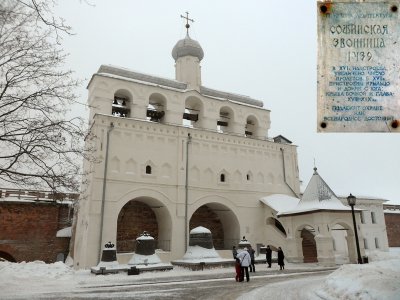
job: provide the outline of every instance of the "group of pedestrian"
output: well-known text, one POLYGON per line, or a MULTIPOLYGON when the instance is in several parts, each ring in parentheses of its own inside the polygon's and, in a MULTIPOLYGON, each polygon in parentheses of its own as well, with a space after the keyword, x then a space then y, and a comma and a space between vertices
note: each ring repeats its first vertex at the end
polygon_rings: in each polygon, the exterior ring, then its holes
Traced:
POLYGON ((243 282, 244 280, 244 276, 246 276, 247 283, 250 279, 249 274, 249 268, 252 264, 252 260, 251 255, 248 248, 246 247, 241 251, 238 253, 235 246, 233 248, 233 254, 235 261, 236 259, 235 266, 236 274, 235 278, 237 282, 243 282))
MULTIPOLYGON (((241 251, 239 253, 234 245, 233 248, 232 253, 235 260, 235 268, 236 274, 235 278, 237 282, 244 282, 244 276, 246 276, 247 283, 250 279, 249 272, 249 267, 251 272, 255 272, 255 250, 250 246, 245 248, 241 251)), ((284 270, 284 254, 282 249, 278 246, 277 254, 278 258, 277 262, 280 267, 280 270, 284 270)), ((271 268, 272 262, 272 250, 268 244, 266 250, 266 260, 269 268, 271 268)))

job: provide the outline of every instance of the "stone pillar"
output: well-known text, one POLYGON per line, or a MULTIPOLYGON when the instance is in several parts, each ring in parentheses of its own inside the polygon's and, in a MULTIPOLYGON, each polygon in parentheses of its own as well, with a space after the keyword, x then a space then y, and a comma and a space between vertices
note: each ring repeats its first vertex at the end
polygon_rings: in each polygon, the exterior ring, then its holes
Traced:
POLYGON ((287 244, 287 249, 284 250, 285 256, 288 262, 298 263, 302 263, 303 262, 302 245, 302 239, 299 237, 298 239, 292 238, 288 238, 287 241, 286 246, 287 244))
POLYGON ((165 113, 165 114, 162 120, 162 123, 175 124, 181 125, 183 122, 183 113, 181 112, 174 111, 170 110, 166 110, 165 113))
POLYGON ((233 123, 229 125, 229 129, 228 131, 238 135, 242 135, 242 137, 245 133, 245 125, 246 124, 237 122, 231 121, 229 122, 233 123))
POLYGON ((316 235, 315 238, 317 250, 317 256, 319 264, 321 264, 325 266, 333 266, 335 265, 335 261, 333 245, 333 240, 331 236, 327 237, 329 236, 316 235))
POLYGON ((218 130, 217 129, 217 119, 204 116, 205 112, 204 111, 203 116, 199 115, 199 119, 198 121, 194 123, 194 127, 198 128, 207 129, 214 131, 218 130))
MULTIPOLYGON (((136 101, 133 101, 135 102, 131 104, 130 109, 130 117, 139 119, 146 120, 147 108, 148 107, 144 104, 140 103, 136 103, 136 101)), ((141 102, 143 101, 138 100, 141 102)))
POLYGON ((349 262, 352 263, 357 263, 358 261, 356 251, 355 236, 353 235, 347 235, 346 238, 347 243, 348 247, 349 262))

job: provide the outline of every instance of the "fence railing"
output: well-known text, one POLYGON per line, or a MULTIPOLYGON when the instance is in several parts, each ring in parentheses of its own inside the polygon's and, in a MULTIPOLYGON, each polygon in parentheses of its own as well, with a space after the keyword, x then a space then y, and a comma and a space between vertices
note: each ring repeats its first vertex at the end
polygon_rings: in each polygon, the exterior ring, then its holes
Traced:
POLYGON ((1 188, 0 191, 0 198, 15 198, 25 200, 33 200, 40 201, 38 200, 47 201, 75 201, 79 199, 79 194, 75 193, 55 193, 52 191, 45 191, 25 189, 1 188))

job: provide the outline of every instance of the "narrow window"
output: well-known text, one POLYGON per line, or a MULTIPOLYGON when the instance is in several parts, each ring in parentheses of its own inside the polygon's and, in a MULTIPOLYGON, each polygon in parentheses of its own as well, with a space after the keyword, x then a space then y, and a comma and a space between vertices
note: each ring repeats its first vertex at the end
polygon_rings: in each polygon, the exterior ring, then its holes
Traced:
POLYGON ((360 213, 361 223, 364 224, 365 224, 365 221, 363 212, 360 213))
POLYGON ((246 176, 247 181, 251 180, 250 179, 250 175, 248 173, 246 176))
POLYGON ((152 172, 151 166, 149 165, 147 165, 146 168, 146 174, 151 174, 152 172))
POLYGON ((373 224, 376 224, 375 212, 371 212, 371 220, 373 224))
POLYGON ((375 238, 375 245, 376 249, 379 249, 379 242, 378 238, 375 238))
POLYGON ((364 243, 364 249, 368 249, 368 243, 366 238, 363 239, 364 243))
POLYGON ((220 182, 225 182, 225 174, 221 174, 220 177, 220 182))
POLYGON ((332 239, 333 245, 333 250, 336 251, 337 250, 336 247, 336 243, 335 239, 332 239))

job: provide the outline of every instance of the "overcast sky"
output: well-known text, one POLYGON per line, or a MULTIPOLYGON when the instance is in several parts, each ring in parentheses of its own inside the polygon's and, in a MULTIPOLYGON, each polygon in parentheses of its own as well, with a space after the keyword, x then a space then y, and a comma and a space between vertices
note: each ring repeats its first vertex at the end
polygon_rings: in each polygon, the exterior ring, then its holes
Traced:
MULTIPOLYGON (((190 27, 190 36, 199 42, 205 53, 202 63, 202 84, 208 87, 249 96, 263 101, 265 108, 271 110, 271 121, 270 138, 280 134, 297 144, 300 175, 304 189, 313 173, 314 159, 319 173, 338 196, 346 196, 350 193, 356 196, 368 196, 388 199, 392 203, 400 203, 400 135, 393 133, 316 133, 317 77, 317 43, 316 0, 290 2, 278 0, 258 1, 195 1, 92 0, 88 0, 91 5, 79 0, 60 0, 55 13, 64 18, 77 35, 64 38, 63 45, 70 55, 67 66, 76 71, 78 77, 85 79, 85 86, 80 90, 82 102, 86 102, 87 94, 85 87, 92 74, 96 72, 101 64, 111 64, 141 72, 175 79, 174 62, 171 51, 176 42, 185 36, 184 20, 179 17, 187 11, 195 21, 190 27)), ((78 111, 87 117, 89 111, 82 108, 78 111)))

